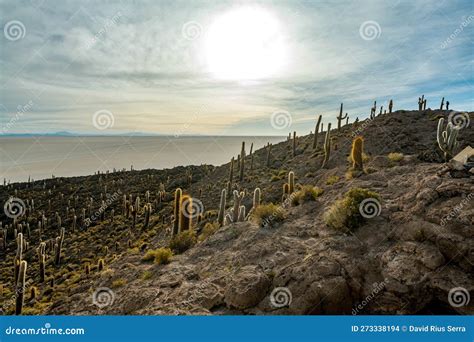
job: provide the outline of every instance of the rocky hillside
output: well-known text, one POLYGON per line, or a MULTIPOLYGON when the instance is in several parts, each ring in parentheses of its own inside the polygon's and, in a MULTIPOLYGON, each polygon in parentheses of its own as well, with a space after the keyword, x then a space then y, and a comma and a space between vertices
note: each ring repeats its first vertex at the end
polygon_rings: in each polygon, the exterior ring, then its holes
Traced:
MULTIPOLYGON (((253 189, 261 188, 261 205, 246 220, 217 225, 221 191, 228 188, 230 164, 215 167, 208 165, 100 174, 86 177, 58 178, 0 187, 3 201, 10 197, 22 199, 27 210, 15 220, 2 214, 4 245, 0 244, 1 306, 4 314, 15 312, 14 260, 19 251, 14 236, 22 230, 25 241, 21 259, 27 261, 23 314, 292 314, 474 314, 474 299, 474 176, 467 171, 449 171, 437 146, 436 129, 439 117, 448 117, 448 111, 421 111, 398 111, 332 130, 330 159, 323 169, 325 131, 318 134, 318 147, 313 149, 314 135, 297 136, 295 146, 292 139, 250 153, 247 145, 242 181, 236 156, 230 188, 245 193, 241 203, 248 214, 253 206, 253 189), (192 198, 201 216, 193 217, 192 230, 172 239, 174 194, 177 187, 192 198), (372 206, 366 216, 338 207, 354 188, 371 194, 372 206), (353 172, 349 156, 354 136, 364 137, 363 171, 353 172), (291 170, 295 177, 295 191, 282 199, 284 185, 291 170), (45 240, 45 281, 41 281, 41 271, 37 248, 45 240), (56 238, 62 227, 66 228, 59 263, 55 259, 58 251, 56 238), (341 217, 357 218, 357 225, 349 227, 341 217), (139 196, 135 224, 132 211, 139 196), (123 195, 132 200, 123 208, 123 195)), ((458 150, 474 143, 474 130, 469 127, 460 130, 458 150)), ((233 206, 233 195, 226 194, 226 214, 233 206)))

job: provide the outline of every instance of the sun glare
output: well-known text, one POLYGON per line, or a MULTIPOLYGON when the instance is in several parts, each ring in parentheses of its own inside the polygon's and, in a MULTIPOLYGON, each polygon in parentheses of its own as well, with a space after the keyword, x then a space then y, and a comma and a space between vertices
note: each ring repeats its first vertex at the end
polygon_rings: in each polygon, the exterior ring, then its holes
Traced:
POLYGON ((208 69, 214 76, 221 79, 244 80, 251 80, 267 78, 280 73, 286 61, 286 51, 282 32, 277 18, 263 8, 257 7, 242 7, 223 14, 212 23, 207 31, 205 42, 205 50, 208 69))

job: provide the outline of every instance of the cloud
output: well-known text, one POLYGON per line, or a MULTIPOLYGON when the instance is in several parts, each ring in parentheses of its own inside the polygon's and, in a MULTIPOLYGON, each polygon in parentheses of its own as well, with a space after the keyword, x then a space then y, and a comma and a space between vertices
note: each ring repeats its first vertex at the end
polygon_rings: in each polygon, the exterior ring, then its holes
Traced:
POLYGON ((33 100, 35 104, 14 128, 20 131, 58 131, 95 132, 91 120, 93 113, 102 109, 110 110, 115 116, 114 132, 140 131, 172 134, 186 127, 187 133, 206 134, 230 134, 241 131, 249 134, 280 135, 270 124, 269 118, 272 112, 282 109, 289 111, 298 130, 312 130, 316 114, 323 114, 326 121, 334 121, 341 101, 352 118, 367 116, 372 102, 387 103, 390 98, 394 99, 396 108, 415 108, 418 96, 425 94, 429 103, 437 104, 442 96, 449 99, 453 108, 472 110, 472 41, 474 22, 468 21, 473 9, 468 1, 439 2, 435 1, 399 2, 359 1, 342 1, 327 3, 301 1, 266 3, 261 4, 277 17, 283 28, 289 56, 288 65, 283 73, 270 79, 247 82, 216 80, 208 73, 202 48, 206 30, 214 18, 235 5, 231 2, 125 2, 21 1, 5 0, 0 5, 2 26, 11 20, 20 20, 26 28, 25 38, 13 42, 1 36, 0 60, 2 72, 2 91, 0 95, 1 124, 9 121, 19 106, 33 100), (369 41, 361 37, 360 26, 367 21, 375 21, 381 27, 377 38, 369 41), (182 34, 183 23, 197 21, 203 29, 200 39, 188 40, 182 34), (194 113, 203 107, 207 109, 194 120, 194 113))

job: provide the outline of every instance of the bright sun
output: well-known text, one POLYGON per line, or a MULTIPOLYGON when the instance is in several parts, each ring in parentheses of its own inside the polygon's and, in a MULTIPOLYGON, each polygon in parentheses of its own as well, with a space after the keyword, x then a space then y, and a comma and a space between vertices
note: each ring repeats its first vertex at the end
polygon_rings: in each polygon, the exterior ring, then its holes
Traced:
POLYGON ((212 23, 207 32, 205 42, 206 61, 210 72, 218 78, 236 80, 252 80, 266 78, 280 73, 286 61, 286 51, 283 36, 277 19, 269 12, 259 7, 244 7, 232 10, 220 16, 212 23))

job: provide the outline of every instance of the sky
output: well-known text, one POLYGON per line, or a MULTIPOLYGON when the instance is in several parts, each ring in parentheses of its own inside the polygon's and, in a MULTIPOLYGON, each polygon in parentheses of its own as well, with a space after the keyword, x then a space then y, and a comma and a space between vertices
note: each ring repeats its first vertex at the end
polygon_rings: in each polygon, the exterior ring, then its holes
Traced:
POLYGON ((473 79, 474 6, 472 1, 396 1, 84 1, 0 0, 0 21, 3 29, 0 33, 0 134, 70 132, 89 134, 120 134, 139 133, 182 135, 286 135, 294 129, 302 134, 313 129, 317 116, 323 114, 323 122, 335 122, 342 101, 351 121, 367 117, 374 99, 385 108, 390 98, 394 99, 394 109, 416 109, 419 95, 425 94, 429 107, 437 108, 443 95, 454 110, 473 110, 473 79))

